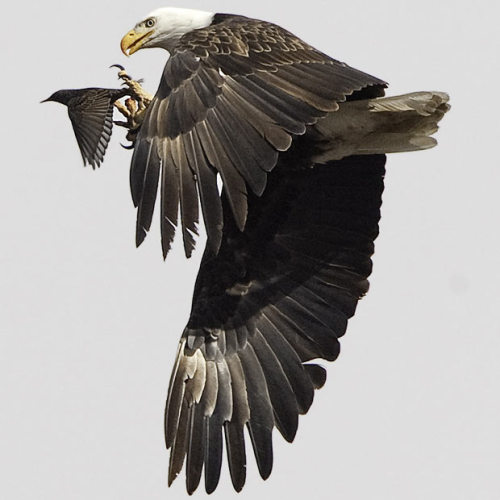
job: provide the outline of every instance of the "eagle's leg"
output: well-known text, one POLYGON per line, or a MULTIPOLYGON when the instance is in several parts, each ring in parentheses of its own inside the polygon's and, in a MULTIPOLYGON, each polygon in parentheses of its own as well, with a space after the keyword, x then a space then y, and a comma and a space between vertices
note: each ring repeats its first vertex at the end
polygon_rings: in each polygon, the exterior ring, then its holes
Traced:
POLYGON ((119 69, 118 77, 127 88, 127 94, 129 97, 123 102, 117 100, 114 104, 117 109, 126 119, 126 121, 114 121, 116 125, 122 126, 128 129, 127 139, 132 143, 130 147, 133 147, 134 142, 143 120, 144 114, 153 97, 142 88, 141 84, 142 80, 135 80, 131 78, 122 66, 118 65, 112 65, 119 69))

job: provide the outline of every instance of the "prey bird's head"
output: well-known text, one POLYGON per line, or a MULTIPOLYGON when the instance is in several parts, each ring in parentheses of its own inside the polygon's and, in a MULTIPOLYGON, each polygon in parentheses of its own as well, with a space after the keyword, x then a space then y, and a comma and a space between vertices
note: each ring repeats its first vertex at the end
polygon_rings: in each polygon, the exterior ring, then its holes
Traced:
POLYGON ((67 89, 63 89, 55 92, 49 97, 41 102, 58 102, 65 105, 68 105, 69 100, 74 96, 75 91, 67 89))
POLYGON ((211 24, 214 14, 209 12, 182 8, 165 7, 156 10, 152 12, 141 21, 121 39, 121 50, 126 55, 130 55, 142 48, 149 48, 158 47, 171 51, 179 39, 185 34, 193 30, 206 27, 211 24))

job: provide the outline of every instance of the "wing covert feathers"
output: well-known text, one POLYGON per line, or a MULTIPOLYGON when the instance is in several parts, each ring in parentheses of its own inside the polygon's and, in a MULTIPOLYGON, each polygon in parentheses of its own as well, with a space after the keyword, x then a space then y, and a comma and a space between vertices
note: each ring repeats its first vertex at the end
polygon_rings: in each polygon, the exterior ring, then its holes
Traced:
POLYGON ((348 318, 353 315, 359 298, 367 291, 374 240, 378 233, 385 156, 379 155, 348 158, 311 169, 294 169, 281 162, 269 176, 269 186, 261 197, 249 193, 247 222, 244 231, 240 231, 231 213, 229 197, 223 196, 224 230, 217 255, 208 243, 196 283, 190 319, 181 339, 169 390, 165 415, 166 444, 171 451, 169 478, 170 484, 185 465, 187 491, 191 494, 198 486, 203 472, 206 492, 213 492, 219 481, 224 442, 231 479, 235 490, 240 491, 245 484, 248 442, 251 443, 260 475, 265 479, 271 474, 273 462, 272 434, 275 426, 286 440, 292 441, 296 434, 299 415, 307 412, 313 402, 314 390, 325 384, 326 370, 310 360, 321 358, 334 361, 339 352, 339 339, 345 332, 348 318))
MULTIPOLYGON (((384 82, 328 57, 281 28, 270 23, 239 17, 228 17, 221 22, 205 29, 195 30, 183 36, 167 63, 156 95, 149 107, 137 139, 136 149, 146 150, 145 143, 157 147, 155 164, 144 169, 144 152, 133 156, 131 166, 131 186, 139 214, 142 204, 147 205, 146 214, 157 196, 144 188, 154 185, 158 169, 176 171, 175 180, 173 174, 161 175, 161 198, 169 198, 170 214, 162 214, 162 225, 168 224, 161 233, 164 255, 168 252, 177 222, 173 217, 173 203, 181 204, 180 216, 186 256, 192 252, 198 219, 197 209, 199 196, 209 241, 213 250, 218 251, 221 239, 222 223, 221 200, 215 191, 214 174, 220 174, 236 225, 242 231, 247 221, 248 198, 251 194, 262 195, 266 186, 268 174, 277 164, 279 152, 289 150, 294 136, 304 134, 307 127, 328 113, 337 110, 339 103, 355 92, 365 89, 371 97, 383 94, 384 82), (167 188, 163 185, 167 180, 174 183, 167 188)), ((148 227, 138 223, 138 244, 143 240, 148 227)))

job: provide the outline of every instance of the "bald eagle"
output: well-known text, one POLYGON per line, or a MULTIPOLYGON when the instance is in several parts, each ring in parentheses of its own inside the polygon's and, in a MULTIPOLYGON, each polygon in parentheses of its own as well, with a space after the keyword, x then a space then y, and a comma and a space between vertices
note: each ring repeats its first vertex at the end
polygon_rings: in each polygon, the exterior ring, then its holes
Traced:
POLYGON ((136 244, 141 244, 150 228, 158 191, 163 256, 168 254, 178 222, 182 231, 185 254, 192 255, 201 211, 208 237, 194 291, 191 314, 180 341, 169 388, 165 414, 165 443, 170 450, 169 485, 186 465, 186 488, 190 494, 198 487, 203 471, 208 494, 218 486, 224 441, 231 479, 236 492, 243 488, 246 476, 245 427, 248 433, 260 474, 265 479, 270 475, 273 461, 272 432, 275 426, 287 441, 294 441, 299 415, 307 413, 316 390, 324 384, 327 372, 313 360, 335 360, 339 353, 339 338, 345 333, 348 319, 353 316, 358 301, 367 291, 380 212, 387 153, 422 150, 435 146, 436 125, 449 108, 445 92, 421 92, 384 98, 386 82, 331 58, 275 24, 241 16, 163 7, 143 18, 121 41, 122 51, 128 56, 143 48, 160 47, 170 52, 157 92, 144 113, 135 141, 130 172, 132 198, 137 210, 136 244))

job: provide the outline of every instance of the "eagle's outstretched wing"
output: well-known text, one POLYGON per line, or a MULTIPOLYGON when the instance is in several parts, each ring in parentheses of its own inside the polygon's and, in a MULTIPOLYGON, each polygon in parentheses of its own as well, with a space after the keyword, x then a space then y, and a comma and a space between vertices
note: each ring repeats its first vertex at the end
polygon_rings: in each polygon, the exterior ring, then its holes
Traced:
POLYGON ((165 425, 167 447, 171 448, 169 482, 173 481, 186 461, 187 490, 190 494, 198 487, 203 467, 206 491, 211 492, 216 488, 220 474, 224 435, 230 472, 234 488, 239 491, 245 483, 246 458, 244 432, 247 427, 261 476, 267 479, 272 469, 272 430, 276 426, 285 439, 292 441, 297 430, 298 415, 306 413, 312 402, 314 390, 324 383, 327 373, 319 365, 307 363, 318 358, 334 360, 339 352, 338 338, 345 333, 347 321, 354 313, 358 299, 367 292, 374 241, 378 233, 385 160, 384 155, 350 157, 310 169, 294 169, 285 154, 269 177, 267 189, 259 199, 251 190, 248 194, 248 215, 245 228, 242 233, 231 212, 229 197, 223 196, 224 228, 219 252, 216 256, 208 243, 196 283, 190 319, 181 339, 169 389, 165 425))
POLYGON ((157 93, 149 107, 138 136, 131 164, 130 178, 133 201, 137 209, 136 244, 141 243, 150 227, 159 184, 161 195, 161 227, 163 254, 167 254, 177 226, 179 205, 186 256, 191 254, 199 220, 198 201, 199 196, 210 245, 215 252, 221 243, 223 219, 217 181, 217 172, 223 181, 228 203, 237 227, 241 230, 245 227, 250 193, 261 195, 265 188, 268 173, 276 166, 279 152, 289 149, 294 136, 304 134, 307 126, 338 108, 338 104, 354 92, 366 89, 365 97, 381 96, 385 82, 330 58, 275 24, 241 17, 222 16, 219 23, 184 34, 165 67, 157 93))

